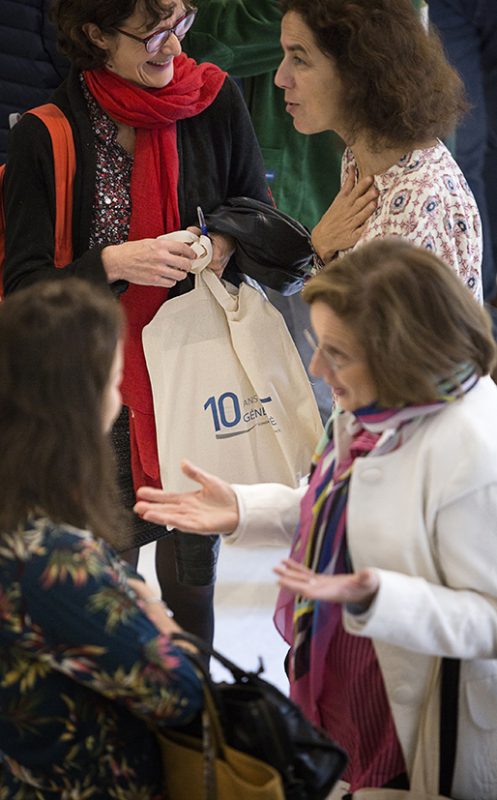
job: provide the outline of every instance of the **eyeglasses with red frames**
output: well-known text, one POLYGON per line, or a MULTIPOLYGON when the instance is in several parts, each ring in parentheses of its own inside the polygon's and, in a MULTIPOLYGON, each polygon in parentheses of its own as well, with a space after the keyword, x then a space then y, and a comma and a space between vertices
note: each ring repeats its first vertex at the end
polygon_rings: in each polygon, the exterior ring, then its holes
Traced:
POLYGON ((196 9, 192 9, 178 19, 173 27, 161 29, 146 37, 142 38, 120 28, 113 29, 124 35, 143 44, 148 53, 153 54, 159 51, 162 46, 173 33, 179 40, 182 40, 194 22, 197 11, 196 9))

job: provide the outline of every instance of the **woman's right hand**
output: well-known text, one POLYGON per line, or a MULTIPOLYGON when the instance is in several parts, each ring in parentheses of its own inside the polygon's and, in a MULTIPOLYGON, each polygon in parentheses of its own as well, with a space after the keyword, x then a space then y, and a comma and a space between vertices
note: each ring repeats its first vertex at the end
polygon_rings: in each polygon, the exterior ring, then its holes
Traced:
POLYGON ((183 280, 191 270, 192 264, 196 257, 194 250, 187 243, 158 238, 126 242, 118 245, 109 245, 102 250, 102 262, 108 278, 109 283, 119 280, 125 280, 133 284, 171 288, 179 281, 183 280))
POLYGON ((353 573, 339 574, 330 574, 316 573, 304 565, 290 558, 286 558, 272 570, 279 576, 278 584, 295 594, 311 599, 348 605, 356 606, 356 613, 362 613, 368 610, 375 598, 380 586, 380 580, 375 570, 366 568, 353 573))
POLYGON ((162 525, 168 525, 185 532, 198 533, 232 533, 239 524, 239 513, 236 495, 230 484, 208 473, 185 460, 181 464, 182 471, 188 478, 199 483, 202 488, 198 491, 173 494, 149 487, 140 487, 136 493, 139 499, 134 508, 135 512, 144 519, 162 525))
POLYGON ((312 232, 311 238, 314 249, 321 259, 325 262, 332 258, 337 252, 354 246, 360 238, 364 229, 364 225, 375 210, 379 193, 374 184, 374 179, 371 175, 363 178, 355 185, 354 170, 349 170, 346 180, 332 203, 312 232))

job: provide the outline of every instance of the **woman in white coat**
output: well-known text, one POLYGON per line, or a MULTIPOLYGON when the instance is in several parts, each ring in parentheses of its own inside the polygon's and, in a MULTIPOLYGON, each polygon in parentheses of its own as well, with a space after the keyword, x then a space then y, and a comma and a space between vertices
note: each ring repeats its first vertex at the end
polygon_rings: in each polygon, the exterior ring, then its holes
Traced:
MULTIPOLYGON (((331 386, 339 408, 318 447, 307 489, 299 492, 275 485, 232 487, 186 464, 185 471, 203 485, 199 492, 175 497, 144 488, 136 510, 146 518, 193 530, 224 530, 231 540, 273 541, 294 535, 290 558, 276 569, 282 587, 274 620, 290 646, 289 673, 292 694, 309 716, 349 751, 347 778, 353 792, 363 787, 407 786, 412 770, 423 706, 439 656, 459 660, 457 745, 450 796, 464 800, 494 800, 497 795, 497 448, 497 388, 488 375, 496 356, 488 318, 452 271, 433 255, 398 240, 372 242, 329 264, 304 290, 317 340, 312 369, 331 386)), ((428 750, 438 751, 439 728, 430 716, 428 750)))

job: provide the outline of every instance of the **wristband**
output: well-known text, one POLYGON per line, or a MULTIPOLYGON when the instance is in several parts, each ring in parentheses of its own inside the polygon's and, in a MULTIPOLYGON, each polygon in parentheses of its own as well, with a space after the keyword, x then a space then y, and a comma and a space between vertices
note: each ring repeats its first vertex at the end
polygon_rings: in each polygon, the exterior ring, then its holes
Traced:
POLYGON ((174 613, 160 597, 155 598, 147 599, 142 599, 142 602, 146 605, 161 604, 164 609, 168 617, 172 618, 174 617, 174 613))

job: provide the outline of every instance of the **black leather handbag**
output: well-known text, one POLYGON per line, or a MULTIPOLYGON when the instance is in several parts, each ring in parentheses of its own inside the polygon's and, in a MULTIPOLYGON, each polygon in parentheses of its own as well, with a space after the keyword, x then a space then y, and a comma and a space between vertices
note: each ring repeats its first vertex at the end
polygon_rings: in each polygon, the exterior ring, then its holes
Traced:
POLYGON ((281 774, 286 800, 325 800, 342 774, 347 761, 345 752, 323 732, 306 719, 296 704, 274 686, 259 676, 263 669, 262 662, 258 672, 246 672, 195 636, 184 632, 171 636, 173 640, 185 640, 193 644, 201 654, 213 657, 230 672, 234 682, 215 683, 210 677, 204 661, 189 654, 208 682, 221 722, 225 739, 228 745, 257 758, 275 768, 281 774))
POLYGON ((290 295, 299 291, 308 277, 312 274, 314 253, 311 244, 310 233, 302 224, 271 205, 248 197, 233 197, 204 217, 209 231, 230 235, 236 240, 234 259, 239 270, 260 283, 285 295, 290 295))

